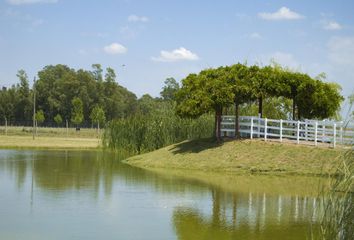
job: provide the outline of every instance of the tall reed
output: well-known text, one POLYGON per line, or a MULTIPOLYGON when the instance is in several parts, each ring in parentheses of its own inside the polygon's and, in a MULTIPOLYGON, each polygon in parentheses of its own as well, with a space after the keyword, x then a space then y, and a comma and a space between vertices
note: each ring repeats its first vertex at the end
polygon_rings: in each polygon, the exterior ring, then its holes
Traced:
POLYGON ((184 119, 179 117, 174 114, 161 113, 157 112, 156 114, 144 115, 136 115, 123 119, 119 119, 111 121, 106 128, 103 139, 103 146, 131 154, 137 154, 154 150, 162 147, 168 145, 188 139, 194 139, 212 137, 213 135, 214 123, 214 117, 210 115, 204 115, 196 119, 184 119))
POLYGON ((354 206, 353 202, 354 198, 354 151, 353 148, 347 151, 343 156, 343 160, 338 168, 334 177, 332 177, 329 190, 322 191, 321 196, 321 207, 323 211, 320 221, 320 227, 316 231, 312 232, 312 239, 331 240, 340 240, 353 239, 354 235, 354 206))

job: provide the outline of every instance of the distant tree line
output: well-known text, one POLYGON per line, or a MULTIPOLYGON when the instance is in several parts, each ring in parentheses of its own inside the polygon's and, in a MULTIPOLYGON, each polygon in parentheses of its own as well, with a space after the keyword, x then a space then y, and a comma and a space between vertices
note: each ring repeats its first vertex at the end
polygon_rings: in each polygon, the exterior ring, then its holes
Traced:
POLYGON ((19 83, 8 88, 3 87, 0 91, 0 116, 1 120, 6 118, 8 122, 21 121, 31 121, 33 116, 34 93, 36 100, 36 118, 38 122, 55 122, 59 125, 66 120, 74 124, 78 125, 84 121, 88 121, 97 123, 112 119, 125 117, 137 111, 137 99, 135 95, 117 83, 115 71, 111 68, 107 68, 104 75, 100 64, 93 64, 90 71, 81 69, 75 70, 64 65, 50 65, 38 72, 38 80, 34 83, 33 88, 29 87, 30 83, 27 75, 24 70, 19 70, 17 74, 19 79, 19 83))

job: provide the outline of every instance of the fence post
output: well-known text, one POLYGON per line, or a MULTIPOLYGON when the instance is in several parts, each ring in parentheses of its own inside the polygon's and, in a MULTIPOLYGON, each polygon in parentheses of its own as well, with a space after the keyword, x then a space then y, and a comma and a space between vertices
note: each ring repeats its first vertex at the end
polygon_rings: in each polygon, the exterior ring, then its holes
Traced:
POLYGON ((305 135, 304 133, 305 137, 305 141, 308 141, 308 122, 306 119, 305 124, 305 135))
POLYGON ((280 142, 282 142, 282 131, 283 125, 283 121, 284 120, 280 119, 280 142))
POLYGON ((267 118, 265 118, 264 123, 264 139, 266 142, 267 138, 267 118))
POLYGON ((318 123, 316 120, 315 125, 315 137, 314 135, 315 146, 317 146, 317 133, 318 123))
POLYGON ((324 140, 325 136, 325 120, 323 120, 322 123, 322 142, 324 142, 325 138, 324 140))
POLYGON ((250 132, 250 139, 253 139, 253 117, 251 117, 251 121, 250 132))
POLYGON ((257 126, 258 130, 257 128, 258 134, 258 138, 260 138, 260 133, 261 129, 260 131, 261 127, 261 120, 260 115, 259 113, 258 120, 258 128, 257 126))
POLYGON ((297 121, 297 144, 299 144, 299 137, 300 133, 299 135, 300 131, 300 121, 297 121))
POLYGON ((333 148, 337 147, 336 146, 336 124, 334 121, 333 128, 333 148))

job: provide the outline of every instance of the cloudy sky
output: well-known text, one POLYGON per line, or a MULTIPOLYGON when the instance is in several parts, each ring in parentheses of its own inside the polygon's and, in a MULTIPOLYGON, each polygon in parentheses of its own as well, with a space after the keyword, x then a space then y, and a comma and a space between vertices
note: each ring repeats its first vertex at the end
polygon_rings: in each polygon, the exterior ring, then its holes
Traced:
POLYGON ((171 76, 179 80, 189 74, 205 68, 242 62, 268 64, 272 59, 286 66, 309 73, 312 77, 325 71, 329 81, 338 82, 343 88, 343 94, 347 95, 354 91, 354 1, 307 0, 287 1, 273 0, 227 1, 197 0, 193 1, 181 0, 104 0, 98 1, 76 0, 0 0, 0 86, 8 86, 17 82, 16 73, 18 69, 25 69, 31 79, 45 66, 51 64, 65 64, 75 68, 91 69, 91 64, 99 63, 106 67, 113 67, 117 73, 119 83, 140 96, 146 92, 157 97, 165 79, 171 76))

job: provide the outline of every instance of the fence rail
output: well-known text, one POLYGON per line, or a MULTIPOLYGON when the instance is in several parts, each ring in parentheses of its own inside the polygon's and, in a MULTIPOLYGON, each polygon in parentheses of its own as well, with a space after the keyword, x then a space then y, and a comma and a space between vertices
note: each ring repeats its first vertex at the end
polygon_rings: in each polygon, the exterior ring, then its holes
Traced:
MULTIPOLYGON (((338 144, 347 145, 354 143, 354 123, 352 122, 347 123, 324 120, 322 121, 310 120, 300 121, 268 119, 249 116, 239 116, 239 130, 241 137, 251 138, 262 138, 266 141, 268 139, 277 139, 281 142, 285 139, 296 141, 297 144, 303 141, 317 145, 319 142, 324 143, 328 143, 334 147, 338 144)), ((222 116, 221 129, 223 136, 235 136, 235 116, 222 116)))

